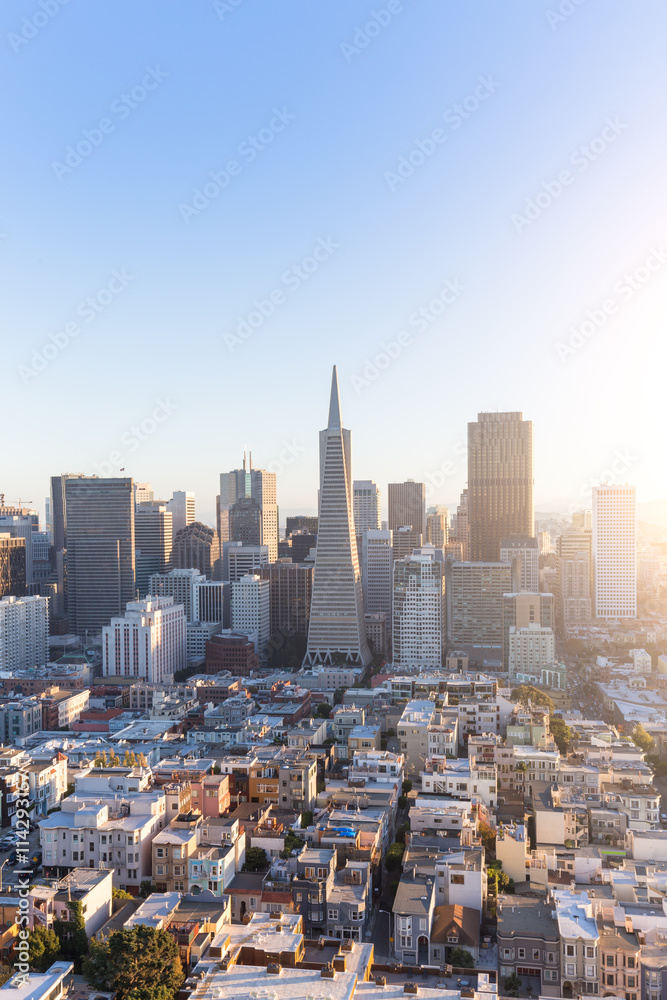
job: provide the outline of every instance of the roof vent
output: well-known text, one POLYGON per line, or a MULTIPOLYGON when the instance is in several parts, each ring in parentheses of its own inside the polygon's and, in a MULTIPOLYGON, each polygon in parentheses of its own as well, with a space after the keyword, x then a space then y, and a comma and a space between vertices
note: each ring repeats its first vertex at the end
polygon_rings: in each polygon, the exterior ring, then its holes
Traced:
POLYGON ((386 977, 384 976, 377 976, 375 979, 375 985, 380 987, 384 987, 386 984, 386 977))
POLYGON ((414 982, 406 982, 404 985, 403 992, 406 994, 418 994, 418 984, 414 982))
POLYGON ((335 971, 334 967, 332 963, 328 963, 322 967, 321 972, 321 978, 334 979, 335 977, 335 971))
POLYGON ((272 975, 280 975, 281 971, 281 965, 278 963, 269 963, 266 968, 267 974, 272 975))

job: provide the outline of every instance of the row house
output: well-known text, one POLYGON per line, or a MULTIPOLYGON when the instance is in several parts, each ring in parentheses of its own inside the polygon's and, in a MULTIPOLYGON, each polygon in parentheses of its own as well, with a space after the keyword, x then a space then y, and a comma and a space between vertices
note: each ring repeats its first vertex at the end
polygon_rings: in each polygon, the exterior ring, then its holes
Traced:
POLYGON ((550 902, 543 897, 512 895, 499 895, 497 907, 497 936, 499 983, 499 993, 503 991, 504 980, 515 975, 521 979, 522 989, 536 996, 558 998, 565 995, 561 990, 560 961, 560 932, 554 909, 550 902))
POLYGON ((431 758, 426 761, 424 769, 421 773, 422 790, 426 793, 469 799, 474 804, 482 803, 490 810, 495 809, 497 802, 497 772, 495 764, 485 764, 476 758, 448 759, 431 758))
POLYGON ((114 886, 137 896, 142 880, 151 879, 152 869, 151 847, 153 840, 165 824, 165 796, 158 790, 122 795, 84 795, 75 793, 64 799, 59 810, 44 818, 39 824, 44 873, 45 877, 62 877, 76 867, 107 868, 114 870, 114 886))
POLYGON ((627 828, 641 831, 660 830, 660 806, 661 796, 653 785, 633 785, 627 788, 617 784, 604 783, 602 787, 602 801, 606 806, 623 814, 627 817, 627 828))
POLYGON ((155 836, 152 843, 152 870, 153 882, 159 892, 185 892, 190 874, 189 860, 199 846, 199 830, 203 822, 201 814, 192 812, 187 814, 181 814, 155 836))
POLYGON ((360 942, 365 940, 371 914, 370 875, 370 866, 365 862, 356 862, 348 860, 344 868, 335 873, 333 885, 328 889, 326 904, 326 920, 327 936, 336 939, 347 939, 360 942))
POLYGON ((41 756, 31 755, 31 763, 23 769, 28 778, 30 802, 34 802, 34 818, 46 816, 48 812, 57 808, 66 794, 68 785, 67 776, 68 761, 65 755, 58 753, 54 755, 41 756))

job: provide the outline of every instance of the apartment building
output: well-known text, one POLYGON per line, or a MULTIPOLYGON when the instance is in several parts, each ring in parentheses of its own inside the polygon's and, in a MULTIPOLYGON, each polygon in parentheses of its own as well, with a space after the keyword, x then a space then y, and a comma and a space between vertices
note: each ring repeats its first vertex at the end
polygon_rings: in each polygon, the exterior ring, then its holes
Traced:
POLYGON ((523 990, 530 989, 534 996, 559 998, 563 996, 561 982, 561 967, 560 929, 551 903, 543 897, 512 895, 499 895, 497 909, 497 932, 499 979, 500 985, 509 977, 515 975, 520 977, 523 990))
POLYGON ((189 859, 197 850, 199 838, 199 831, 203 821, 201 814, 192 812, 187 814, 180 814, 155 836, 152 843, 152 871, 153 881, 159 892, 185 891, 189 875, 189 859))

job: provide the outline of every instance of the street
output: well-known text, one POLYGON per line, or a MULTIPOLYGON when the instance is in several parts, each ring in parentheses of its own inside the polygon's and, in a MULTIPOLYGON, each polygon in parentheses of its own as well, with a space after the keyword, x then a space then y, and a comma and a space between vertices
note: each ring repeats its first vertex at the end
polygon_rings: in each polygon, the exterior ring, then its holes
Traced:
MULTIPOLYGON (((29 834, 27 839, 29 846, 27 853, 29 863, 25 864, 20 861, 14 864, 9 863, 10 850, 0 854, 1 877, 0 886, 3 888, 17 885, 20 878, 25 877, 20 874, 29 870, 32 866, 29 859, 40 849, 40 839, 39 828, 29 834)), ((2 829, 2 838, 15 839, 17 844, 22 842, 16 831, 9 827, 2 829)), ((37 877, 30 880, 36 881, 37 877)))

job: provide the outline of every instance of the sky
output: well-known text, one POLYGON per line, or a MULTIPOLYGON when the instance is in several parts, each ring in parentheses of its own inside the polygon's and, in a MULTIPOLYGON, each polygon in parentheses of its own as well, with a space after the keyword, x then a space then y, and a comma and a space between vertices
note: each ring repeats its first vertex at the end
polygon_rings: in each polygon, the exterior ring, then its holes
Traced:
POLYGON ((665 363, 664 311, 667 299, 667 201, 664 181, 667 7, 657 0, 630 5, 614 0, 535 0, 531 4, 421 0, 164 0, 160 4, 122 0, 5 0, 0 8, 0 73, 4 151, 0 166, 0 260, 4 429, 0 465, 0 493, 42 507, 50 476, 64 471, 133 476, 167 499, 174 490, 195 490, 198 516, 212 524, 219 473, 239 466, 246 445, 256 466, 277 471, 280 514, 315 510, 319 431, 326 423, 332 364, 338 365, 343 418, 353 435, 353 476, 380 484, 410 478, 427 482, 428 502, 455 504, 466 480, 466 426, 480 411, 517 410, 534 423, 536 507, 590 506, 591 484, 602 479, 636 483, 640 502, 667 498, 662 405, 665 363))

